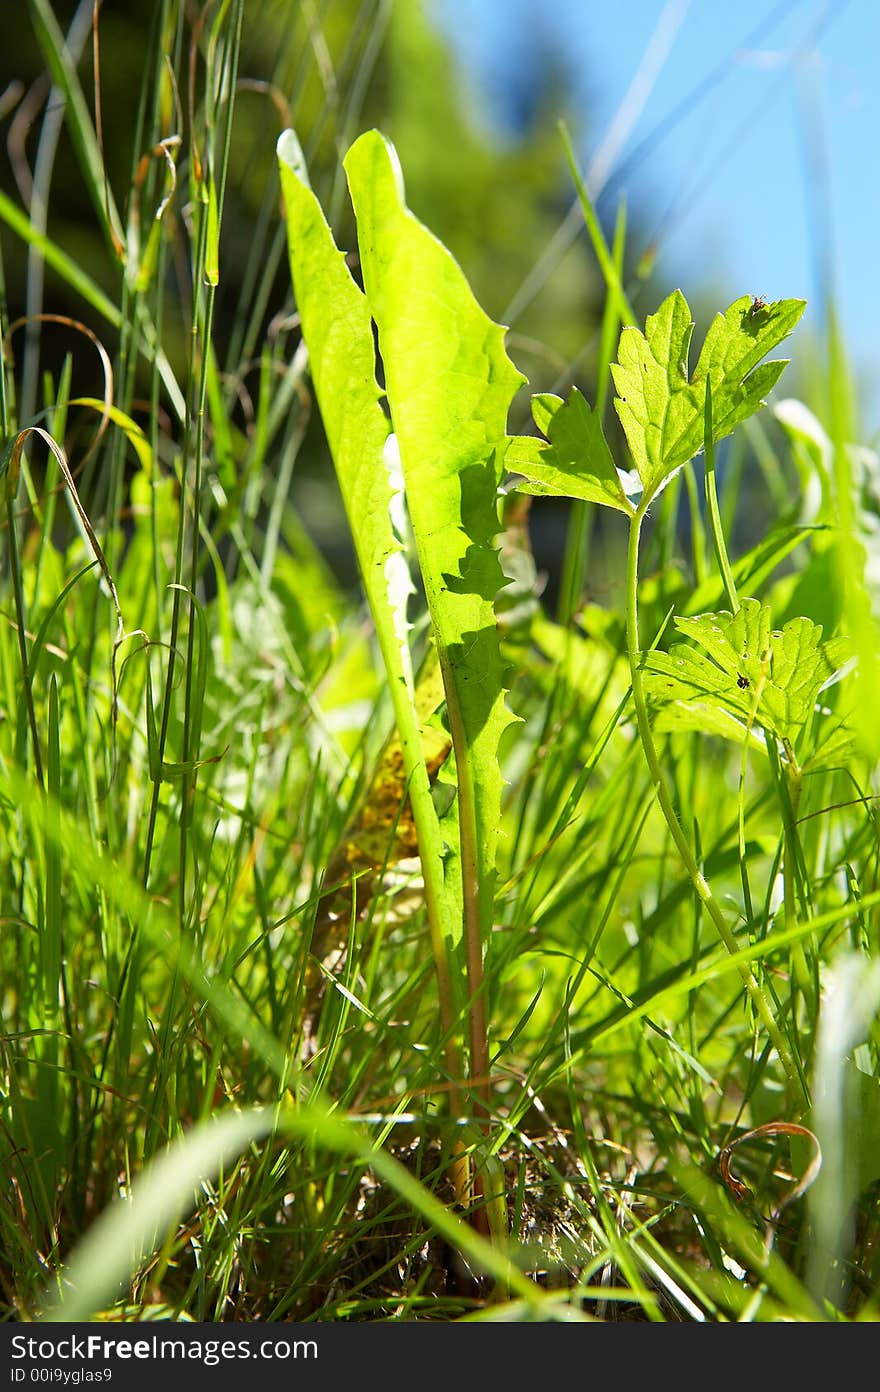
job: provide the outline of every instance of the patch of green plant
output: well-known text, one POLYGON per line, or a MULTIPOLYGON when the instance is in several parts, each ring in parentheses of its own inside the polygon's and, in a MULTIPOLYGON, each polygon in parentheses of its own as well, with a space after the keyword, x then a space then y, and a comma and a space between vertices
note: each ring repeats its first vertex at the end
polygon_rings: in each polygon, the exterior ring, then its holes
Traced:
MULTIPOLYGON (((319 60, 290 86, 300 27, 284 40, 272 91, 241 83, 244 6, 220 6, 195 34, 174 2, 160 7, 150 44, 128 185, 107 199, 99 135, 50 5, 33 12, 107 258, 111 298, 69 251, 62 221, 4 193, 0 218, 84 305, 60 368, 41 361, 42 322, 2 328, 3 570, 0 580, 0 1087, 0 1271, 6 1317, 235 1320, 470 1319, 812 1320, 875 1317, 878 1283, 877 784, 870 700, 876 700, 872 456, 855 442, 841 343, 829 348, 829 403, 776 403, 774 420, 759 411, 785 365, 768 359, 801 320, 803 302, 738 300, 714 319, 692 366, 690 308, 677 290, 640 327, 625 286, 626 218, 608 248, 568 142, 569 161, 606 291, 594 372, 531 395, 532 434, 514 434, 526 379, 511 359, 521 348, 478 304, 463 267, 409 208, 395 151, 376 130, 357 137, 356 105, 327 105, 339 170, 298 106, 319 60), (285 91, 309 160, 287 128, 254 227, 228 215, 249 134, 271 164, 271 142, 242 102, 281 112, 285 91), (549 518, 562 565, 551 613, 528 537, 549 518), (747 490, 763 485, 776 513, 749 535, 747 490)), ((334 6, 310 31, 318 52, 367 65, 380 36, 344 57, 334 6)))

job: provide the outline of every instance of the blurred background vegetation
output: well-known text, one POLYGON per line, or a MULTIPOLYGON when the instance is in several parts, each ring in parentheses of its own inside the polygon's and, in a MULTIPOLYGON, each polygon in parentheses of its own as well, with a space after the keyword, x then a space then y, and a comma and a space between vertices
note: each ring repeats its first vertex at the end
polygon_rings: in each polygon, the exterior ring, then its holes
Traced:
MULTIPOLYGON (((537 390, 564 390, 574 381, 592 398, 603 291, 579 216, 556 122, 566 119, 578 150, 594 150, 610 128, 595 129, 589 100, 610 82, 606 72, 582 70, 584 20, 555 5, 540 15, 514 5, 504 26, 491 0, 468 7, 442 0, 247 0, 221 241, 222 275, 215 312, 215 340, 222 370, 236 376, 244 429, 262 352, 291 307, 273 140, 286 123, 301 135, 316 190, 330 213, 339 245, 354 247, 354 231, 339 160, 360 130, 377 125, 395 142, 405 170, 410 204, 456 255, 490 316, 513 324, 509 350, 537 390), (486 51, 495 22, 502 71, 489 91, 486 51), (474 55, 482 44, 483 90, 474 55)), ((187 5, 185 26, 175 29, 170 6, 69 0, 51 7, 92 108, 98 92, 109 190, 123 208, 138 199, 144 237, 165 191, 162 156, 149 157, 147 132, 183 137, 175 156, 180 180, 187 179, 193 113, 203 98, 197 64, 194 92, 182 91, 172 78, 174 51, 198 41, 216 17, 213 6, 187 5), (168 80, 161 94, 142 90, 143 77, 164 50, 168 80)), ((0 188, 39 225, 42 207, 51 207, 47 233, 112 297, 117 298, 123 273, 81 173, 57 89, 50 90, 43 33, 49 8, 40 0, 6 8, 0 74, 0 110, 5 148, 0 164, 0 188)), ((659 252, 689 198, 663 186, 663 157, 650 152, 671 125, 668 112, 637 140, 635 163, 624 148, 623 171, 608 170, 599 210, 610 241, 620 195, 628 199, 626 282, 637 311, 648 313, 673 286, 682 269, 659 252)), ((297 461, 292 498, 312 533, 344 575, 354 575, 317 423, 313 421, 297 461)), ((40 267, 21 239, 4 231, 0 242, 9 321, 43 310, 78 318, 83 304, 64 279, 40 267)), ((709 314, 741 293, 771 294, 773 286, 719 284, 723 252, 716 240, 689 264, 685 290, 701 331, 709 314)), ((722 51, 702 54, 671 124, 709 132, 703 68, 720 88, 748 52, 722 51)), ((167 317, 162 330, 178 377, 188 347, 186 239, 168 222, 173 244, 167 275, 175 283, 181 312, 167 317)), ((780 39, 779 22, 806 15, 804 3, 747 6, 742 16, 743 42, 780 39)), ((555 576, 564 507, 544 501, 532 511, 538 562, 555 576)), ((33 346, 40 336, 39 371, 57 374, 71 345, 69 330, 48 324, 26 332, 33 346)), ((745 460, 742 474, 756 519, 780 502, 784 489, 745 460)), ((822 399, 823 353, 817 346, 810 357, 808 327, 786 389, 796 392, 806 370, 813 400, 822 399)), ((674 47, 688 4, 657 5, 653 43, 674 47)), ((625 25, 620 25, 620 71, 637 74, 620 111, 652 64, 652 53, 630 51, 625 25)), ((761 243, 759 192, 772 176, 773 145, 785 137, 777 112, 755 184, 756 244, 761 243)), ((21 404, 29 417, 38 396, 36 349, 24 356, 21 404)), ((839 16, 821 4, 791 67, 839 16)), ((706 167, 700 184, 724 188, 723 160, 706 167)), ((813 340, 827 306, 811 305, 813 340)), ((808 179, 825 188, 819 153, 808 179)), ((529 428, 524 396, 513 428, 529 428)), ((646 6, 634 5, 629 19, 644 26, 646 6)), ((74 389, 97 391, 97 381, 74 380, 74 389)), ((831 234, 799 228, 818 245, 831 234)), ((142 397, 148 395, 146 363, 140 362, 142 397)), ((92 322, 112 351, 114 334, 92 322)), ((792 284, 785 293, 806 295, 812 287, 792 284)), ((725 131, 704 142, 708 158, 725 131)), ((19 329, 12 347, 20 359, 24 337, 19 329)), ((83 354, 77 354, 73 374, 81 376, 83 354)), ((774 56, 755 49, 754 62, 774 56)), ((809 121, 812 96, 802 99, 809 121)))
MULTIPOLYGON (((356 245, 340 159, 360 130, 377 125, 393 140, 402 159, 410 204, 455 254, 490 316, 512 324, 509 350, 536 390, 566 391, 575 382, 593 400, 603 290, 578 209, 557 123, 566 120, 578 151, 600 150, 613 125, 593 123, 590 98, 610 82, 607 73, 581 70, 583 22, 552 6, 543 18, 515 5, 497 45, 506 54, 494 95, 486 78, 486 49, 497 7, 485 0, 468 11, 448 0, 247 0, 221 238, 222 273, 215 306, 214 341, 235 429, 251 433, 267 351, 280 372, 279 352, 292 309, 274 151, 275 136, 290 123, 301 136, 314 183, 343 248, 356 245), (577 58, 564 52, 568 17, 577 58), (473 53, 482 43, 483 87, 473 53), (469 13, 476 37, 461 31, 469 13)), ((194 90, 184 90, 174 76, 177 53, 201 42, 216 18, 215 6, 188 5, 183 25, 166 4, 66 2, 51 7, 96 120, 109 181, 124 222, 134 199, 144 241, 167 187, 165 159, 153 142, 178 134, 176 205, 189 218, 184 190, 203 98, 201 68, 193 62, 194 90), (142 83, 162 53, 167 57, 165 87, 152 92, 142 83)), ((124 278, 120 257, 110 244, 63 118, 63 98, 47 76, 45 0, 30 3, 6 8, 0 75, 0 109, 5 148, 0 163, 0 190, 38 226, 48 206, 46 232, 115 301, 124 278)), ((670 124, 664 116, 635 149, 639 157, 623 181, 607 169, 599 211, 609 242, 624 194, 627 201, 625 278, 630 299, 642 316, 656 306, 682 273, 662 250, 681 213, 683 193, 666 190, 651 150, 670 124)), ((298 448, 290 501, 310 535, 346 584, 355 581, 350 547, 318 419, 312 419, 298 448)), ((43 311, 85 319, 113 354, 115 330, 85 314, 81 297, 4 228, 0 240, 8 322, 43 311)), ((20 418, 30 418, 39 403, 41 373, 58 374, 72 345, 69 328, 50 323, 16 330, 11 347, 21 374, 20 418)), ((163 319, 163 342, 179 380, 188 349, 190 289, 185 230, 166 215, 168 304, 163 319)), ((737 545, 750 546, 785 499, 786 480, 760 466, 760 441, 753 438, 734 468, 747 500, 739 515, 737 545)), ((771 293, 766 285, 721 284, 718 248, 708 243, 683 284, 701 333, 710 314, 741 293, 771 293)), ((532 544, 555 606, 568 508, 558 500, 543 500, 531 509, 532 544)), ((806 371, 812 400, 821 400, 824 356, 814 336, 823 308, 811 306, 814 345, 807 326, 786 389, 796 393, 806 371)), ((616 546, 604 547, 602 523, 595 523, 590 586, 600 597, 614 581, 616 546)), ((697 69, 675 121, 697 131, 704 120, 704 84, 697 69)), ((73 357, 73 392, 99 393, 98 359, 80 352, 73 357)), ((622 28, 620 73, 648 71, 652 54, 631 52, 622 28)), ((688 5, 657 5, 655 40, 669 20, 674 38, 688 5)), ((720 50, 700 56, 722 82, 738 61, 720 50)), ((149 367, 140 358, 132 400, 149 398, 149 367)), ((787 0, 759 15, 766 28, 798 7, 787 0)), ((529 429, 525 393, 513 412, 512 429, 529 429)), ((264 467, 277 468, 277 440, 265 455, 264 467)), ((723 188, 725 172, 718 166, 704 176, 723 188)), ((809 287, 793 284, 786 293, 804 295, 809 287)), ((664 504, 670 515, 677 507, 675 492, 664 504)), ((70 430, 92 428, 80 415, 70 430)), ((630 16, 644 23, 643 6, 630 16)))
MULTIPOLYGON (((291 311, 290 289, 274 149, 276 135, 289 123, 301 134, 314 185, 331 218, 339 245, 352 248, 356 238, 339 160, 360 130, 377 125, 393 140, 402 159, 410 204, 457 256, 487 312, 498 319, 522 291, 572 204, 573 188, 556 122, 565 115, 581 144, 589 117, 574 115, 568 79, 550 54, 523 73, 516 132, 501 133, 479 120, 448 42, 437 29, 433 7, 411 0, 249 1, 246 9, 221 241, 222 273, 216 301, 214 342, 222 370, 235 378, 236 424, 246 432, 252 422, 262 354, 291 311)), ((164 191, 162 155, 141 162, 150 145, 142 125, 151 120, 163 137, 181 133, 177 181, 186 180, 193 97, 168 82, 160 95, 141 94, 142 81, 160 49, 170 56, 208 21, 211 7, 190 6, 185 35, 163 24, 164 7, 105 0, 98 13, 98 81, 91 0, 53 6, 87 97, 99 90, 104 153, 111 191, 125 212, 134 187, 144 235, 164 191)), ((40 35, 45 9, 37 2, 7 12, 0 82, 5 147, 0 186, 18 206, 51 208, 46 231, 110 297, 119 298, 121 261, 103 233, 65 124, 43 123, 48 103, 61 114, 61 96, 51 90, 40 35), (50 172, 51 198, 41 182, 41 170, 50 172)), ((580 235, 551 263, 549 276, 518 314, 509 350, 536 390, 566 390, 574 380, 591 396, 603 290, 586 238, 580 235)), ((349 544, 319 422, 313 419, 298 455, 291 501, 340 576, 354 579, 349 544)), ((41 268, 22 240, 2 232, 2 249, 8 322, 43 311, 85 319, 113 353, 115 333, 83 311, 83 302, 64 278, 41 268)), ((162 336, 179 379, 187 351, 189 290, 185 240, 172 224, 168 275, 176 292, 179 316, 166 311, 162 336)), ((533 520, 537 557, 555 587, 566 504, 548 499, 533 520)), ((57 376, 72 345, 69 328, 49 322, 40 328, 39 371, 57 376)), ((98 359, 76 353, 73 392, 99 394, 98 359)), ((31 416, 37 392, 35 354, 23 367, 23 415, 31 416)), ((142 359, 135 399, 149 398, 149 368, 142 359)), ((528 428, 527 396, 523 395, 514 427, 528 428)), ((24 332, 17 329, 12 346, 17 359, 23 351, 24 332)), ((630 246, 644 244, 630 226, 630 246)), ((666 288, 654 280, 651 301, 666 288)))

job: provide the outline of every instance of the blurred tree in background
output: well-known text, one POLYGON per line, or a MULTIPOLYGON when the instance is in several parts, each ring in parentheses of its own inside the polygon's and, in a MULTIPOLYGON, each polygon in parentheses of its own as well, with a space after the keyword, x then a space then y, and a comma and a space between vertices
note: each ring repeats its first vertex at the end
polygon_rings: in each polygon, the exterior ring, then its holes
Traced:
MULTIPOLYGON (((424 4, 389 0, 247 0, 221 249, 220 321, 234 317, 243 295, 258 280, 265 325, 287 294, 273 139, 286 123, 293 124, 302 138, 316 190, 329 202, 341 243, 353 244, 353 229, 339 159, 360 131, 375 124, 393 139, 402 160, 411 204, 457 255, 489 313, 500 316, 550 238, 573 195, 555 123, 568 102, 557 71, 541 69, 523 73, 531 122, 515 141, 500 142, 476 125, 447 46, 432 27, 424 4)), ((187 6, 184 25, 169 3, 132 6, 117 0, 106 0, 96 12, 103 150, 112 193, 123 211, 129 203, 138 160, 151 148, 148 130, 139 135, 138 109, 151 52, 160 44, 172 63, 175 46, 206 42, 214 6, 187 6)), ((38 38, 43 0, 7 12, 0 82, 6 148, 0 187, 19 204, 29 207, 49 98, 47 63, 38 38)), ((516 332, 550 351, 555 376, 566 359, 581 352, 596 323, 600 289, 586 247, 579 242, 543 294, 524 314, 516 332)), ((67 129, 62 127, 51 175, 51 236, 109 293, 115 293, 121 270, 102 238, 67 129)), ((59 26, 71 39, 82 88, 94 111, 92 0, 52 7, 59 26)), ((170 87, 161 95, 163 136, 181 134, 178 182, 185 180, 190 136, 190 94, 170 87)), ((19 239, 3 234, 9 312, 12 319, 25 311, 26 251, 19 239)), ((44 308, 76 314, 83 306, 49 271, 44 308)), ((148 178, 139 187, 142 221, 151 215, 148 178)))
MULTIPOLYGON (((280 371, 279 325, 289 324, 290 286, 274 149, 277 133, 293 124, 301 138, 316 191, 330 212, 339 245, 353 249, 356 241, 340 160, 359 131, 377 125, 395 142, 404 169, 410 205, 455 253, 488 313, 501 320, 572 203, 573 190, 556 124, 571 102, 555 64, 538 60, 523 72, 518 130, 503 140, 478 124, 447 45, 432 24, 428 4, 407 0, 246 0, 220 244, 220 274, 212 335, 232 420, 247 434, 267 345, 280 371)), ((144 256, 158 208, 171 199, 162 220, 169 302, 163 312, 162 340, 174 371, 182 375, 187 353, 192 285, 181 221, 190 218, 194 164, 205 160, 203 68, 195 56, 210 44, 220 6, 162 0, 133 7, 122 0, 77 4, 31 0, 7 11, 0 85, 5 141, 0 190, 40 228, 59 247, 118 304, 126 260, 144 256), (89 189, 64 111, 64 96, 49 79, 52 29, 64 36, 102 152, 108 189, 89 189), (120 210, 119 245, 107 233, 106 208, 113 199, 120 210)), ((560 259, 539 292, 518 316, 509 347, 535 389, 566 390, 574 379, 592 396, 591 365, 603 292, 585 237, 580 237, 560 259)), ((43 311, 83 320, 118 354, 115 328, 99 319, 69 285, 6 228, 1 231, 8 322, 43 311)), ((292 494, 309 530, 347 574, 347 548, 319 423, 312 421, 297 462, 292 494)), ((34 415, 43 372, 57 376, 72 346, 70 329, 48 323, 15 337, 12 345, 22 389, 22 416, 34 415)), ((98 393, 94 356, 77 352, 73 362, 73 392, 98 393)), ((149 398, 149 366, 142 356, 134 370, 132 403, 149 398)), ((524 396, 515 427, 529 428, 524 396)), ((564 505, 549 505, 545 517, 562 513, 564 505)), ((296 340, 284 339, 288 359, 296 340)))

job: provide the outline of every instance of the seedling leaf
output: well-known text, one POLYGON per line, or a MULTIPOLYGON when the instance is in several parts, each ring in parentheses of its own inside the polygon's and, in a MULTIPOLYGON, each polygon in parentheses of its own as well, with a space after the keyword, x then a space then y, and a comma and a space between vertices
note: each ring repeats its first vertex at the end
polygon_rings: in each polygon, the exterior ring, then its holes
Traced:
MULTIPOLYGON (((792 745, 813 711, 820 688, 846 660, 847 646, 842 638, 821 642, 822 628, 805 617, 793 619, 780 630, 771 630, 770 608, 753 598, 746 598, 735 616, 726 611, 675 620, 676 628, 698 646, 674 645, 669 653, 651 652, 644 657, 645 683, 650 698, 659 702, 699 702, 708 707, 720 707, 749 726, 754 723, 792 745)), ((715 733, 726 733, 715 721, 715 733)))
POLYGON ((669 478, 701 449, 704 436, 705 383, 712 379, 713 436, 717 441, 730 433, 734 427, 756 411, 781 374, 786 362, 759 363, 792 330, 803 312, 804 301, 783 300, 757 308, 748 296, 736 300, 725 313, 716 316, 708 332, 693 378, 689 374, 689 349, 693 326, 687 301, 678 289, 663 302, 656 314, 647 318, 644 333, 634 327, 624 328, 619 339, 618 362, 611 367, 617 394, 614 403, 647 497, 652 497, 669 478))
POLYGON ((577 388, 573 388, 567 403, 553 394, 542 394, 532 397, 532 411, 536 424, 548 438, 549 446, 533 437, 514 437, 509 440, 505 463, 508 469, 526 475, 526 481, 518 485, 522 492, 535 495, 565 496, 613 507, 630 514, 634 511, 624 492, 598 417, 577 388))

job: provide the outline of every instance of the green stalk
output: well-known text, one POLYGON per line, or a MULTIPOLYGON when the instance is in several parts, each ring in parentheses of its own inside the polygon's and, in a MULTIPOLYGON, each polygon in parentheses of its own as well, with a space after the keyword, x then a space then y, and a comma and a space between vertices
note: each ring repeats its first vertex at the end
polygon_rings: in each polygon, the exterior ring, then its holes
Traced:
MULTIPOLYGON (((195 612, 199 567, 199 539, 201 519, 206 403, 216 289, 219 279, 219 228, 223 206, 241 37, 243 6, 239 0, 226 36, 220 71, 228 66, 229 87, 219 162, 219 193, 215 190, 214 177, 213 81, 215 72, 209 60, 208 117, 209 181, 200 232, 200 256, 196 270, 204 279, 199 380, 196 401, 192 493, 192 530, 189 587, 189 618, 185 675, 183 733, 183 760, 185 767, 181 790, 180 865, 180 905, 182 922, 185 912, 185 889, 188 833, 192 823, 192 813, 197 778, 195 768, 199 754, 204 688, 194 689, 196 631, 195 612)), ((198 334, 198 293, 194 298, 194 333, 198 334)), ((208 53, 213 57, 213 43, 208 53)))
MULTIPOLYGON (((803 782, 803 772, 788 741, 784 741, 787 761, 784 767, 777 749, 768 742, 768 753, 774 779, 776 783, 784 823, 783 844, 783 865, 784 907, 786 927, 795 927, 801 920, 798 907, 797 867, 800 856, 797 826, 803 782)), ((791 948, 792 999, 796 999, 796 988, 800 989, 808 1006, 811 1019, 815 1020, 818 1007, 816 988, 808 963, 803 942, 795 941, 791 948)))
MULTIPOLYGON (((571 501, 557 617, 560 623, 567 624, 572 620, 580 597, 587 568, 593 507, 581 499, 571 501)), ((610 379, 610 367, 621 322, 620 301, 610 290, 606 297, 601 327, 595 410, 600 421, 604 418, 610 379)), ((613 245, 613 265, 620 280, 623 274, 626 227, 626 206, 621 202, 618 209, 613 245)))
MULTIPOLYGON (((16 615, 16 629, 22 673, 24 695, 32 741, 32 751, 37 781, 43 787, 43 774, 39 735, 32 691, 26 625, 26 607, 17 547, 17 534, 15 526, 15 502, 17 493, 18 469, 10 460, 4 489, 11 578, 16 615)), ((0 437, 4 451, 9 444, 9 414, 7 402, 4 331, 5 305, 0 320, 0 437)))
MULTIPOLYGON (((421 863, 425 906, 437 986, 444 1064, 448 1076, 450 1113, 457 1123, 463 1115, 463 1103, 459 1081, 462 1070, 457 1037, 456 1013, 443 920, 443 845, 414 704, 405 683, 398 679, 399 647, 387 614, 378 605, 373 611, 380 648, 389 679, 389 689, 407 777, 407 786, 421 863)), ((464 1206, 470 1189, 469 1167, 461 1136, 454 1140, 451 1176, 457 1201, 464 1206)), ((467 913, 467 894, 465 890, 465 917, 467 913)), ((479 998, 482 1007, 483 995, 481 990, 479 998)))
POLYGON ((478 1115, 487 1116, 489 1105, 489 1055, 483 967, 483 914, 481 906, 480 858, 474 785, 467 736, 459 702, 459 694, 448 652, 436 624, 434 629, 443 677, 449 723, 455 757, 459 808, 459 831, 463 900, 463 934, 467 978, 470 1049, 470 1078, 480 1102, 477 1107, 478 1115))
POLYGON ((688 463, 682 471, 689 506, 691 522, 692 562, 695 583, 697 587, 701 586, 707 578, 706 547, 706 536, 702 517, 700 512, 697 485, 692 464, 688 463))
POLYGON ((33 699, 32 680, 29 660, 26 623, 26 605, 18 553, 15 527, 13 478, 7 478, 6 498, 6 517, 9 548, 10 571, 16 618, 16 630, 22 674, 22 684, 32 743, 32 756, 37 780, 42 788, 44 782, 38 729, 33 699))
MULTIPOLYGON (((796 926, 800 920, 797 904, 797 867, 799 852, 797 822, 804 775, 793 759, 784 774, 786 792, 785 851, 783 868, 785 916, 786 927, 796 926)), ((795 978, 808 1002, 812 1018, 816 1019, 818 1008, 815 985, 810 972, 803 943, 798 942, 792 946, 792 962, 795 978)))
POLYGON ((711 379, 706 380, 704 437, 705 459, 705 488, 709 526, 716 557, 726 597, 734 615, 738 612, 740 605, 726 547, 716 487, 713 425, 712 418, 712 398, 711 379))
MULTIPOLYGON (((684 833, 667 788, 650 724, 641 667, 638 622, 638 567, 641 527, 652 497, 646 493, 631 520, 627 559, 626 584, 627 620, 626 625, 627 651, 639 734, 658 801, 674 843, 697 894, 707 910, 726 949, 734 956, 738 950, 738 945, 722 909, 704 876, 684 833)), ((764 1026, 783 1066, 792 1102, 800 1095, 799 1111, 809 1106, 809 1096, 800 1070, 774 1016, 769 1000, 747 964, 743 962, 738 969, 753 1007, 764 1026)))
POLYGON ((610 251, 583 176, 579 166, 570 134, 564 122, 560 121, 558 126, 572 178, 577 192, 590 241, 610 293, 616 299, 620 320, 631 325, 638 322, 624 288, 621 273, 610 251))

